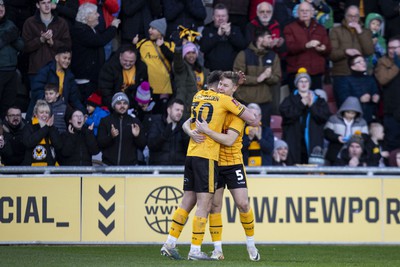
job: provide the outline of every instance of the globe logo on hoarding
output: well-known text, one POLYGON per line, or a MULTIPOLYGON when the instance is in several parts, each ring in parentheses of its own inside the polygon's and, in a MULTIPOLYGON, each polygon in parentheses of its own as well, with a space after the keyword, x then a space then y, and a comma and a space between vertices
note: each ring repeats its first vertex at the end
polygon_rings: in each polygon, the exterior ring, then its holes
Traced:
POLYGON ((162 234, 168 234, 174 211, 179 207, 180 200, 183 196, 183 192, 175 187, 169 186, 163 186, 155 189, 148 195, 145 201, 145 209, 146 214, 145 219, 149 227, 156 232, 162 234))

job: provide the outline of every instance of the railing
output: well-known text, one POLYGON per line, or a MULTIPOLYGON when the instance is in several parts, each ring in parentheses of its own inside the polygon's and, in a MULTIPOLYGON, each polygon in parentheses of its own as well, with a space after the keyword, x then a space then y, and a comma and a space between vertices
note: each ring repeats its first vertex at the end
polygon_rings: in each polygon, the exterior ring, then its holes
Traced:
MULTIPOLYGON (((184 166, 100 166, 78 167, 73 166, 45 167, 31 167, 25 166, 5 167, 0 167, 0 176, 17 175, 44 174, 127 174, 176 174, 181 175, 184 171, 184 166)), ((272 174, 277 175, 308 175, 312 174, 325 175, 361 175, 372 176, 381 175, 400 176, 400 168, 392 167, 332 167, 289 166, 285 167, 246 167, 247 174, 258 175, 268 175, 272 174)))

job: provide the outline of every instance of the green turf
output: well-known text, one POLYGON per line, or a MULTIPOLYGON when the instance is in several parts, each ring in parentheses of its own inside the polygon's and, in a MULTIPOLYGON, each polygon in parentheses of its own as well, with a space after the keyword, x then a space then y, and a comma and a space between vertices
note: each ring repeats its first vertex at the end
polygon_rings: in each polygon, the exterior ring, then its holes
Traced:
MULTIPOLYGON (((244 245, 224 245, 225 260, 216 262, 174 261, 160 255, 160 245, 122 245, 120 246, 0 246, 0 266, 231 266, 248 266, 252 265, 261 266, 400 266, 400 246, 373 246, 305 245, 257 245, 261 255, 261 262, 251 262, 248 258, 246 250, 244 245)), ((186 257, 190 245, 180 245, 180 253, 186 257)), ((206 245, 202 247, 204 251, 212 251, 211 247, 206 245)))

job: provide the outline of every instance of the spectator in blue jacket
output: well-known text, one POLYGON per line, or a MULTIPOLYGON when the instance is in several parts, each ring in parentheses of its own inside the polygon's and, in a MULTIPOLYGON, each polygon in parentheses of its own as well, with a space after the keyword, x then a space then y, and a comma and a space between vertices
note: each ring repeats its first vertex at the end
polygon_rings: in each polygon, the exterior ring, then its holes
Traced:
POLYGON ((101 119, 109 115, 111 113, 105 109, 101 107, 102 101, 101 96, 95 92, 95 93, 91 94, 87 100, 86 106, 87 110, 87 117, 85 123, 88 127, 92 126, 93 124, 93 132, 96 137, 97 135, 98 127, 99 127, 101 119))
POLYGON ((75 84, 74 76, 69 68, 71 60, 71 50, 66 47, 62 47, 57 50, 55 59, 40 69, 38 73, 33 80, 31 91, 31 100, 27 111, 26 118, 27 120, 31 119, 33 109, 38 99, 44 99, 44 89, 45 85, 50 83, 59 85, 59 94, 63 98, 65 103, 69 105, 86 113, 84 106, 80 101, 80 98, 76 83, 75 84))

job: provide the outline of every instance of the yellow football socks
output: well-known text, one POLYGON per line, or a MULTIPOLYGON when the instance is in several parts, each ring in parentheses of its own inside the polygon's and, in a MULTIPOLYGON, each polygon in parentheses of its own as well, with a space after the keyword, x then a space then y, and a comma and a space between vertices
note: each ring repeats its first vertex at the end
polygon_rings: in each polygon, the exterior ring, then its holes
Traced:
POLYGON ((252 209, 250 207, 250 210, 246 213, 240 213, 240 220, 246 235, 247 236, 254 236, 254 217, 252 209))
POLYGON ((188 212, 185 210, 181 208, 178 208, 174 213, 173 215, 171 227, 169 233, 172 236, 178 239, 183 229, 185 223, 188 217, 188 212))
POLYGON ((222 218, 221 213, 217 213, 211 214, 210 212, 209 219, 209 229, 212 239, 213 242, 220 241, 222 240, 222 229, 223 231, 222 218))
POLYGON ((192 245, 199 246, 201 246, 204 237, 207 220, 207 218, 195 216, 193 219, 193 223, 192 240, 192 245))

